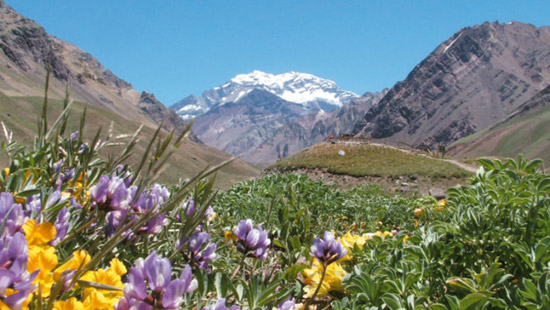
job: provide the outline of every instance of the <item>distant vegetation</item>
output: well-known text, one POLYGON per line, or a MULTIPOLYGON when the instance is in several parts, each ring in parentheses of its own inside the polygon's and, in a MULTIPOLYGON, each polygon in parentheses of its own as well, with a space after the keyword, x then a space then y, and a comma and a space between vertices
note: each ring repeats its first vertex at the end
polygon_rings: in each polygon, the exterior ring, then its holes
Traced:
POLYGON ((464 178, 472 174, 457 166, 440 160, 406 152, 390 147, 370 144, 322 143, 306 149, 281 160, 268 169, 290 170, 300 168, 325 168, 331 173, 355 176, 398 176, 418 174, 418 175, 436 178, 464 178))
POLYGON ((528 158, 541 158, 547 162, 550 161, 550 152, 548 152, 548 146, 550 142, 550 105, 547 105, 523 115, 516 117, 485 130, 476 133, 459 140, 454 143, 450 149, 451 155, 459 157, 472 157, 487 156, 514 157, 518 154, 522 154, 528 158))

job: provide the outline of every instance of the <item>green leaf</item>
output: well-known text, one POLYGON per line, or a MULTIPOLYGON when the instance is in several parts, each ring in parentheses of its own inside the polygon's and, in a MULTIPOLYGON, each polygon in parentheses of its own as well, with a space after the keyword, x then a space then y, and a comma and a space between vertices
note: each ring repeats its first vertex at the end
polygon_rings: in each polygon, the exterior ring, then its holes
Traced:
POLYGON ((295 281, 297 277, 298 274, 308 266, 304 264, 295 264, 297 265, 290 266, 283 275, 283 278, 286 280, 291 281, 295 281))
POLYGON ((484 294, 480 293, 473 293, 469 294, 460 301, 460 309, 462 310, 475 309, 480 308, 478 307, 482 305, 488 300, 488 296, 484 294))
POLYGON ((85 287, 92 287, 97 289, 115 291, 121 291, 123 290, 117 287, 105 284, 89 281, 82 280, 78 280, 77 282, 80 286, 85 287))
POLYGON ((22 197, 29 197, 33 195, 39 194, 40 193, 40 189, 30 189, 28 190, 22 191, 18 193, 17 192, 17 196, 22 197))
POLYGON ((446 282, 450 287, 472 293, 478 291, 475 287, 475 283, 473 280, 464 278, 454 277, 450 277, 446 282))
POLYGON ((403 309, 403 307, 399 298, 395 295, 390 293, 385 293, 381 298, 384 302, 390 309, 395 310, 403 309))
POLYGON ((273 241, 273 245, 280 248, 285 250, 286 251, 287 249, 285 245, 283 245, 279 239, 274 239, 273 241))

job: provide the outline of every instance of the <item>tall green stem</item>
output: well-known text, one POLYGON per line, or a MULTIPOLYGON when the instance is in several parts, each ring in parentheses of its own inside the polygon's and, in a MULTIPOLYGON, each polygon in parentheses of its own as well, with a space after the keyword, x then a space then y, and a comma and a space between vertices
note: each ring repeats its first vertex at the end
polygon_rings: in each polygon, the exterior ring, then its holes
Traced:
POLYGON ((242 258, 238 266, 237 265, 237 269, 234 272, 230 278, 230 280, 234 280, 233 279, 237 274, 241 268, 244 263, 244 261, 246 257, 246 256, 247 255, 243 254, 242 258))
POLYGON ((323 269, 323 270, 321 278, 317 287, 313 295, 307 300, 305 305, 304 306, 304 310, 308 310, 309 308, 309 306, 318 293, 322 285, 326 272, 328 265, 324 262, 322 263, 323 269))

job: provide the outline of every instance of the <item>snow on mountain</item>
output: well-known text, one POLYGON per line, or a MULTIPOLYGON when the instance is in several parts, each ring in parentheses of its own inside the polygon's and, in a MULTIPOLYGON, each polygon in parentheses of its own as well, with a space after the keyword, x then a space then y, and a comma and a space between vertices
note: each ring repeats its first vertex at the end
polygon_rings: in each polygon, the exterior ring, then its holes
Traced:
POLYGON ((359 96, 353 92, 341 90, 334 81, 323 79, 307 73, 291 72, 280 74, 271 74, 256 70, 248 74, 241 74, 236 76, 226 83, 220 86, 204 92, 201 97, 191 96, 185 98, 170 106, 184 119, 190 119, 208 112, 212 107, 224 104, 230 102, 236 102, 244 96, 254 89, 258 89, 267 91, 287 101, 302 105, 305 113, 316 111, 331 111, 349 102, 350 100, 359 96))

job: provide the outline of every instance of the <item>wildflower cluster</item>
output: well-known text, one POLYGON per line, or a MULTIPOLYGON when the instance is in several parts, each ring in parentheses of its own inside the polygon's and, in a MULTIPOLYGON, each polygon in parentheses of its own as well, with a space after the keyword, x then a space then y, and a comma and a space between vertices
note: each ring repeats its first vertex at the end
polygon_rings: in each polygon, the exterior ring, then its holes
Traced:
POLYGON ((130 270, 127 283, 124 288, 124 298, 120 299, 116 307, 117 310, 136 309, 178 309, 182 305, 184 294, 191 292, 197 288, 197 281, 192 278, 192 271, 189 265, 185 266, 179 278, 171 280, 172 269, 170 261, 166 258, 158 256, 154 250, 145 260, 141 258, 137 260, 134 266, 130 270))
MULTIPOLYGON (((158 184, 154 184, 152 188, 146 192, 138 193, 138 187, 135 185, 130 185, 133 177, 127 173, 126 178, 124 178, 114 175, 110 177, 104 175, 100 177, 98 183, 90 188, 90 193, 92 200, 91 208, 96 208, 107 211, 106 215, 109 224, 107 230, 109 234, 113 234, 125 222, 136 222, 142 214, 157 212, 163 204, 169 198, 170 194, 167 188, 158 184)), ((124 234, 129 238, 136 237, 145 234, 157 234, 161 232, 163 226, 167 224, 165 218, 167 213, 161 212, 140 226, 137 231, 129 231, 124 234)), ((117 169, 121 171, 122 167, 117 169)))
POLYGON ((260 224, 258 224, 257 228, 253 228, 252 220, 249 219, 245 220, 241 220, 238 224, 233 230, 233 233, 236 238, 237 242, 237 249, 244 254, 260 259, 265 259, 267 255, 267 251, 271 241, 268 237, 267 231, 263 230, 260 224))
POLYGON ((195 179, 166 187, 154 182, 162 171, 167 158, 184 139, 158 131, 133 171, 124 162, 137 142, 137 135, 113 138, 112 131, 102 138, 99 133, 87 140, 78 132, 65 134, 70 105, 67 100, 64 111, 49 129, 45 116, 41 119, 37 137, 31 151, 7 138, 0 146, 9 160, 8 166, 0 170, 0 309, 192 309, 215 310, 261 309, 272 310, 323 309, 423 309, 510 308, 549 309, 550 275, 550 177, 537 170, 538 161, 481 161, 483 168, 470 181, 470 185, 449 190, 447 199, 438 201, 431 197, 415 198, 391 198, 379 194, 371 187, 361 187, 344 192, 302 176, 273 175, 241 184, 215 195, 213 179, 207 179, 216 169, 202 171, 195 179), (121 155, 100 157, 98 153, 115 144, 121 155), (128 139, 126 146, 121 149, 120 139, 128 139))

